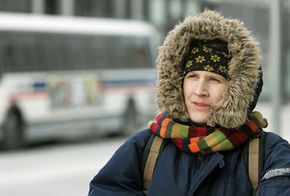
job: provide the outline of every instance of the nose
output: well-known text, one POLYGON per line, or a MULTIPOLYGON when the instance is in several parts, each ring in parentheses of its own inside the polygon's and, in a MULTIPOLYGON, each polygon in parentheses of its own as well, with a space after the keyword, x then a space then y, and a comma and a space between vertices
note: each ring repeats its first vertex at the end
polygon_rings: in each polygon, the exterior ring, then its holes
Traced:
POLYGON ((199 80, 196 84, 194 91, 194 94, 198 96, 208 96, 208 90, 206 82, 203 80, 199 80))

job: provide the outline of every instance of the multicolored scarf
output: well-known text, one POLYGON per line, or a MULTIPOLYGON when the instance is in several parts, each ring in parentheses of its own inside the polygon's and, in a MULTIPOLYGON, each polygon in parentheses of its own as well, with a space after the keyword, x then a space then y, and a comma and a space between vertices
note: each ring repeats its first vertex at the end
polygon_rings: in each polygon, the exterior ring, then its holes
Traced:
POLYGON ((239 129, 223 128, 202 127, 198 127, 190 126, 178 123, 162 114, 157 115, 154 121, 149 122, 150 131, 162 138, 167 139, 171 139, 176 145, 179 149, 186 152, 207 154, 220 151, 224 151, 234 149, 239 147, 251 138, 256 137, 259 133, 261 129, 267 127, 268 124, 266 119, 264 119, 261 113, 257 112, 253 112, 248 120, 239 129))

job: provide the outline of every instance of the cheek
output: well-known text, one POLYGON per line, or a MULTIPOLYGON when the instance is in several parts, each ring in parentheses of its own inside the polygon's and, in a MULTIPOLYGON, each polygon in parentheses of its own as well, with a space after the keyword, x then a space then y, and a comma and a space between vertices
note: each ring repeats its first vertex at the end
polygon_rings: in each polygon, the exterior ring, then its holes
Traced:
POLYGON ((184 80, 183 85, 183 94, 184 98, 189 97, 187 96, 191 93, 189 92, 190 90, 188 87, 188 82, 185 81, 187 80, 184 80))
POLYGON ((216 103, 223 99, 225 91, 226 91, 226 87, 222 86, 219 88, 215 88, 214 91, 215 91, 214 94, 215 95, 214 98, 216 103))

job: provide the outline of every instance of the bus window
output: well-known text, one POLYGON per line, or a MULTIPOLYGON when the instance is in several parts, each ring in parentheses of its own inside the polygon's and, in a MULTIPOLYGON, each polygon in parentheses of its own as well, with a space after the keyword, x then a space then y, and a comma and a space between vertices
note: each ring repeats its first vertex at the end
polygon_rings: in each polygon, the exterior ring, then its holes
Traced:
POLYGON ((140 124, 138 120, 155 116, 155 70, 153 54, 157 51, 159 36, 154 27, 146 23, 126 20, 73 18, 45 16, 38 17, 19 14, 0 14, 0 68, 1 72, 0 89, 1 101, 0 114, 0 146, 7 148, 15 148, 28 141, 42 139, 62 138, 78 136, 92 136, 117 131, 128 134, 135 130, 140 124), (4 126, 12 122, 16 126, 4 126))

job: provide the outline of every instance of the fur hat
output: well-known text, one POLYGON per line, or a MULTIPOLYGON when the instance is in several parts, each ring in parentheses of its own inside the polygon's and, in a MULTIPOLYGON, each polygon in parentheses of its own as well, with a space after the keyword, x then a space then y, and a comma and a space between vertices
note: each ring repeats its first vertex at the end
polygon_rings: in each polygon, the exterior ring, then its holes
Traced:
POLYGON ((252 36, 249 30, 247 30, 239 20, 224 18, 220 13, 210 10, 206 10, 199 15, 187 17, 185 20, 168 33, 163 44, 160 48, 157 60, 157 103, 160 111, 172 118, 184 121, 189 121, 190 119, 184 102, 182 85, 183 77, 183 66, 184 60, 190 49, 190 43, 194 40, 212 40, 216 39, 226 41, 229 53, 232 57, 228 64, 228 76, 229 74, 228 86, 221 101, 210 108, 210 113, 207 124, 211 126, 219 125, 226 128, 236 128, 245 123, 248 115, 254 108, 258 99, 262 86, 262 74, 260 64, 260 53, 258 44, 252 36))

